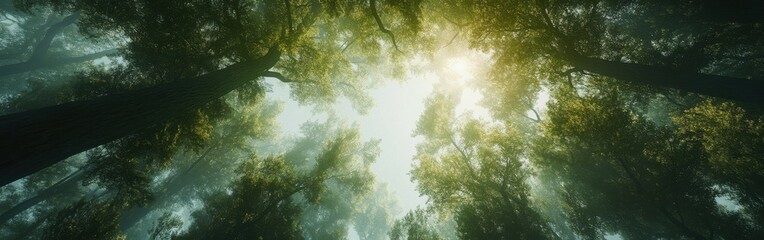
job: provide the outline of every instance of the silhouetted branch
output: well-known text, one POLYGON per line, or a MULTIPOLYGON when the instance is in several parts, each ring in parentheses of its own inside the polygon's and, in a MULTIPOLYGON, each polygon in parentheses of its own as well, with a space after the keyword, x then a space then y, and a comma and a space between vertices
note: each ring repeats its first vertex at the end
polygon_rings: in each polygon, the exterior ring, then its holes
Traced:
POLYGON ((572 81, 572 74, 575 73, 581 72, 583 71, 577 68, 573 68, 560 73, 560 76, 567 78, 567 83, 574 91, 576 88, 572 81))
POLYGON ((552 33, 553 36, 557 38, 562 46, 563 50, 556 49, 553 45, 552 50, 559 53, 566 54, 575 51, 574 44, 570 40, 570 38, 559 29, 554 23, 549 15, 548 6, 548 2, 544 0, 540 1, 541 13, 543 21, 546 26, 544 28, 552 33))
MULTIPOLYGON (((26 34, 22 43, 16 45, 10 46, 2 51, 4 52, 0 54, 0 59, 10 59, 19 57, 34 44, 35 39, 36 39, 45 33, 49 27, 53 25, 55 21, 55 17, 48 17, 44 24, 43 24, 31 34, 26 34)), ((21 26, 21 23, 18 24, 21 26)))
POLYGON ((71 63, 82 62, 86 61, 93 60, 106 56, 111 56, 119 54, 119 50, 115 48, 111 48, 113 49, 110 49, 94 53, 84 55, 76 57, 71 57, 56 59, 53 60, 53 62, 61 62, 61 64, 66 64, 71 63))
POLYGON ((261 76, 275 78, 285 83, 298 82, 289 78, 278 72, 270 71, 266 71, 262 73, 261 76))
POLYGON ((451 45, 459 35, 460 33, 461 32, 456 32, 452 38, 451 38, 447 44, 440 48, 445 48, 451 45))
POLYGON ((442 17, 448 22, 456 26, 461 28, 466 26, 468 24, 462 23, 456 22, 456 21, 451 19, 445 15, 441 14, 442 17))
POLYGON ((532 118, 531 117, 526 115, 526 117, 533 121, 537 123, 541 121, 540 115, 539 114, 535 109, 531 107, 529 110, 534 114, 535 118, 536 119, 532 118))
POLYGON ((43 59, 47 54, 53 39, 57 35, 67 26, 73 24, 79 17, 79 12, 75 12, 75 13, 71 15, 66 17, 60 22, 55 24, 49 28, 42 39, 38 43, 33 50, 32 56, 30 57, 29 61, 35 61, 43 59))
POLYGON ((352 45, 360 38, 358 37, 354 37, 354 38, 344 44, 341 51, 343 53, 352 45))
POLYGON ((390 36, 391 39, 394 47, 398 52, 402 53, 398 46, 394 35, 390 30, 385 27, 378 13, 376 6, 376 0, 370 0, 370 7, 372 15, 374 18, 377 24, 380 31, 390 36))
POLYGON ((566 82, 573 92, 574 96, 580 99, 582 99, 578 94, 577 89, 574 83, 573 84, 572 75, 574 73, 580 73, 585 74, 583 70, 577 68, 573 68, 559 74, 562 76, 566 78, 566 82))

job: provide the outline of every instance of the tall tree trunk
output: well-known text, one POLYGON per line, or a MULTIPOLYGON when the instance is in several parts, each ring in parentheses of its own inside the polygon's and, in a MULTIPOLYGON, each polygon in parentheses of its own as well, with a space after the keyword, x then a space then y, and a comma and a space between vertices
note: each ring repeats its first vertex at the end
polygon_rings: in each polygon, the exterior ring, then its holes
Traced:
POLYGON ((77 101, 29 111, 0 116, 0 186, 5 185, 60 161, 70 156, 126 136, 134 134, 166 121, 179 114, 190 110, 216 99, 254 79, 273 66, 279 60, 280 52, 275 46, 263 57, 234 64, 226 68, 188 79, 162 84, 148 88, 81 101, 77 101))
POLYGON ((0 50, 0 59, 6 60, 7 59, 17 59, 21 57, 28 49, 34 45, 34 40, 40 38, 49 31, 51 26, 55 25, 55 17, 51 16, 48 16, 44 23, 39 28, 34 30, 30 29, 30 33, 24 36, 24 39, 20 43, 7 46, 6 49, 0 50))
POLYGON ((124 233, 125 232, 158 207, 160 203, 164 202, 173 197, 194 182, 192 178, 198 178, 199 176, 198 170, 196 167, 201 163, 208 163, 210 159, 208 156, 212 151, 216 149, 232 135, 230 132, 226 134, 214 144, 210 145, 203 153, 199 155, 187 169, 169 181, 164 188, 164 190, 145 206, 135 206, 123 212, 120 218, 120 227, 124 233))
POLYGON ((11 208, 5 211, 0 214, 0 225, 4 224, 19 214, 41 202, 45 201, 60 195, 61 194, 67 192, 66 189, 69 189, 77 185, 85 176, 85 171, 81 170, 78 170, 55 184, 41 191, 34 196, 23 201, 15 205, 11 208))
POLYGON ((110 49, 99 52, 76 57, 54 58, 45 57, 37 59, 31 59, 24 62, 0 66, 0 77, 15 74, 31 71, 43 69, 53 68, 69 64, 78 63, 97 59, 106 56, 118 54, 117 49, 110 49))
POLYGON ((167 200, 172 198, 187 187, 192 180, 191 178, 195 177, 186 172, 168 184, 166 190, 154 197, 157 197, 144 206, 135 206, 122 212, 120 216, 120 229, 124 232, 126 232, 142 219, 148 215, 148 214, 162 206, 161 203, 166 202, 167 200))
POLYGON ((570 64, 579 69, 629 82, 659 87, 664 87, 742 102, 758 104, 764 104, 764 80, 760 79, 748 79, 680 71, 666 67, 645 65, 633 63, 625 63, 594 58, 586 57, 578 55, 570 58, 570 64))
POLYGON ((45 66, 47 62, 56 62, 47 60, 50 47, 55 36, 62 32, 64 28, 76 22, 79 17, 79 13, 78 12, 64 18, 64 19, 59 22, 51 26, 45 33, 42 39, 37 42, 29 59, 26 61, 19 63, 0 66, 0 77, 33 70, 45 66))

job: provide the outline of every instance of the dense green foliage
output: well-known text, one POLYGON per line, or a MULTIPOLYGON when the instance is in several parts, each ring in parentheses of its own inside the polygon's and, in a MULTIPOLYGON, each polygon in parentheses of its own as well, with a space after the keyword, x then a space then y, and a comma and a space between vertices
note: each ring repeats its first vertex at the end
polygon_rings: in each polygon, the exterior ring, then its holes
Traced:
POLYGON ((194 0, 184 1, 0 0, 0 184, 0 239, 397 239, 764 239, 764 77, 764 4, 753 0, 445 0, 441 1, 409 0, 328 1, 310 0, 194 0), (383 139, 369 139, 363 124, 346 125, 337 106, 346 105, 362 115, 372 110, 373 101, 388 101, 399 96, 371 96, 384 79, 417 79, 439 76, 411 133, 417 146, 393 145, 399 149, 381 149, 383 139), (374 166, 382 151, 404 151, 406 146, 414 149, 409 177, 426 202, 415 209, 398 210, 397 187, 378 180, 374 166), (292 119, 300 114, 280 116, 285 104, 271 99, 276 88, 285 88, 290 101, 313 110, 321 119, 292 119), (437 54, 469 61, 467 51, 488 55, 486 62, 451 63, 437 54), (471 100, 468 93, 482 94, 481 115, 464 108, 471 100), (280 122, 302 122, 298 129, 280 129, 280 122), (452 50, 461 43, 470 49, 452 50))

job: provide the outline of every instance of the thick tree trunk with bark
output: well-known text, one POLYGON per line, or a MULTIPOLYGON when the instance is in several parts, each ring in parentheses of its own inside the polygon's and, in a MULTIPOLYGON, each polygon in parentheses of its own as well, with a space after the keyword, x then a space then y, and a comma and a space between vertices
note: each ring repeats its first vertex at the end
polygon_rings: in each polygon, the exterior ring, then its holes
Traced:
POLYGON ((570 64, 577 69, 614 78, 628 82, 659 87, 664 87, 742 102, 757 104, 764 104, 764 80, 760 79, 748 79, 690 72, 685 72, 666 67, 645 65, 633 63, 625 63, 581 56, 574 56, 570 58, 570 64))
POLYGON ((112 141, 141 131, 166 121, 179 114, 190 110, 216 99, 258 77, 277 62, 280 56, 278 49, 273 48, 262 58, 237 63, 223 69, 189 79, 159 85, 143 89, 82 101, 78 101, 4 116, 0 116, 0 186, 10 183, 60 161, 70 156, 112 141))

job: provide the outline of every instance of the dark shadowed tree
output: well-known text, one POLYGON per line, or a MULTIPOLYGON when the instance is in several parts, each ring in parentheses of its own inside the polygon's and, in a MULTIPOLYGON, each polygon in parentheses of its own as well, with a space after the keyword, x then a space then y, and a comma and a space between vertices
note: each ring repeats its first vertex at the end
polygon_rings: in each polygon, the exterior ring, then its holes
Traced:
MULTIPOLYGON (((119 54, 116 49, 110 49, 98 52, 80 56, 68 57, 57 57, 51 56, 52 44, 54 38, 62 33, 65 28, 74 24, 79 17, 79 13, 74 13, 49 26, 42 37, 37 40, 33 45, 31 53, 25 61, 17 63, 2 65, 0 67, 0 78, 9 75, 38 70, 57 67, 68 64, 77 63, 93 60, 106 56, 119 54)), ((13 46, 23 50, 24 46, 13 46)), ((32 31, 26 34, 34 34, 34 31, 32 31)), ((34 38, 33 35, 27 38, 34 38)))
POLYGON ((761 71, 762 25, 748 21, 699 21, 709 15, 728 16, 729 10, 748 5, 760 12, 763 4, 752 1, 676 1, 669 3, 662 1, 566 1, 548 0, 488 1, 456 0, 443 2, 438 9, 449 20, 468 32, 472 43, 477 48, 495 53, 495 70, 491 79, 494 85, 493 90, 504 91, 506 104, 527 104, 529 98, 533 99, 540 86, 550 83, 566 84, 569 76, 580 82, 589 74, 600 75, 658 90, 664 88, 758 104, 764 103, 764 97, 758 93, 764 91, 764 76, 761 71))
POLYGON ((58 212, 51 222, 46 228, 41 239, 107 239, 112 240, 125 239, 124 235, 121 234, 118 227, 118 222, 119 214, 117 210, 113 205, 106 203, 100 203, 93 200, 89 201, 82 200, 58 212))
MULTIPOLYGON (((288 1, 238 1, 217 3, 198 1, 183 3, 126 2, 116 5, 82 1, 60 2, 20 1, 24 9, 30 10, 40 6, 51 5, 57 10, 67 12, 80 12, 80 31, 93 37, 111 33, 123 34, 129 40, 126 50, 126 58, 136 71, 129 78, 149 83, 148 87, 120 93, 107 93, 99 97, 0 117, 0 127, 3 137, 0 144, 20 147, 3 149, 2 176, 0 184, 5 184, 59 161, 68 156, 129 135, 142 132, 209 103, 234 90, 254 92, 261 83, 254 81, 266 76, 274 77, 284 82, 305 86, 295 90, 299 100, 319 103, 323 100, 334 100, 338 95, 365 96, 354 86, 362 80, 355 74, 370 66, 353 64, 350 59, 378 59, 383 45, 380 41, 366 41, 353 43, 353 48, 362 47, 363 51, 349 51, 352 39, 373 39, 366 37, 338 34, 344 31, 379 29, 384 39, 390 39, 394 48, 400 49, 391 30, 380 21, 380 11, 385 10, 392 20, 401 16, 405 19, 419 11, 418 2, 395 4, 388 2, 360 5, 348 2, 332 2, 325 5, 317 1, 294 2, 288 1), (354 24, 334 25, 329 23, 340 21, 354 24), (322 65, 317 62, 332 62, 336 64, 322 65), (164 19, 155 23, 145 19, 164 19), (272 68, 281 72, 268 71, 272 68)), ((394 24, 395 29, 417 29, 418 21, 405 21, 406 24, 394 24)), ((400 32, 409 35, 416 33, 411 30, 400 32)))
POLYGON ((247 239, 251 238, 264 239, 301 239, 299 218, 300 210, 291 197, 298 192, 307 191, 309 184, 322 184, 318 182, 310 182, 299 178, 291 167, 279 156, 256 161, 250 161, 243 164, 239 171, 242 176, 231 184, 229 192, 221 191, 210 196, 205 202, 204 208, 194 213, 194 222, 187 232, 173 238, 176 239, 247 239))
POLYGON ((688 110, 682 114, 675 116, 674 120, 678 127, 678 131, 683 141, 698 144, 707 159, 710 175, 717 181, 724 194, 729 194, 738 203, 744 207, 744 211, 758 227, 758 238, 764 234, 762 227, 764 223, 764 173, 764 137, 764 118, 753 115, 736 105, 729 103, 716 103, 708 101, 688 110))
POLYGON ((66 79, 61 73, 92 66, 94 64, 84 64, 103 57, 119 55, 115 39, 107 37, 91 39, 77 33, 76 23, 79 17, 77 13, 66 14, 62 15, 48 8, 41 8, 33 13, 21 11, 12 6, 12 1, 6 1, 7 7, 0 11, 4 20, 0 27, 3 37, 0 41, 0 94, 16 93, 20 88, 31 81, 41 81, 52 83, 61 82, 66 79))
MULTIPOLYGON (((253 145, 273 138, 278 129, 275 119, 280 111, 280 105, 274 103, 266 102, 262 103, 247 104, 242 110, 235 111, 234 116, 217 127, 210 139, 211 143, 204 149, 198 152, 190 151, 185 154, 178 154, 173 161, 173 166, 167 170, 169 174, 167 178, 161 179, 155 188, 151 189, 154 197, 146 205, 138 206, 133 206, 123 212, 120 224, 123 231, 128 230, 144 219, 153 221, 153 218, 145 218, 153 212, 161 212, 176 204, 189 202, 219 185, 223 185, 230 180, 234 170, 241 160, 251 153, 259 151, 253 145)), ((134 237, 130 235, 135 231, 128 231, 128 237, 134 237)))
POLYGON ((623 101, 615 94, 592 95, 577 97, 567 93, 560 93, 549 107, 549 118, 543 122, 541 138, 534 142, 535 156, 532 162, 540 171, 543 182, 556 185, 563 201, 567 217, 578 234, 586 238, 600 238, 607 233, 616 233, 628 239, 660 238, 723 239, 749 239, 755 230, 738 212, 728 211, 716 202, 716 198, 722 196, 707 175, 707 162, 697 146, 679 138, 671 128, 657 126, 624 107, 623 101))

